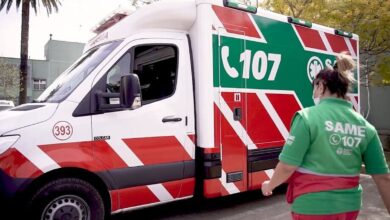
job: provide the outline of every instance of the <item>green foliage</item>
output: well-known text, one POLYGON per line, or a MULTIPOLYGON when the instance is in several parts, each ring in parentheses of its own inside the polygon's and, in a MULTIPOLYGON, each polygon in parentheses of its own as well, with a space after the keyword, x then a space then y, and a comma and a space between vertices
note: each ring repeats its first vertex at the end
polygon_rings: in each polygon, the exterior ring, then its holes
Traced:
POLYGON ((19 88, 19 70, 17 66, 6 63, 5 59, 0 58, 0 99, 12 100, 16 102, 18 96, 19 88))
POLYGON ((388 55, 386 56, 384 56, 380 57, 378 62, 376 66, 375 67, 375 72, 378 72, 381 76, 382 79, 380 83, 384 85, 390 86, 390 56, 388 55))
MULTIPOLYGON (((35 0, 27 0, 30 2, 30 6, 34 9, 35 13, 37 13, 37 6, 41 3, 46 10, 46 11, 48 15, 52 13, 54 8, 55 11, 58 11, 58 6, 62 4, 61 3, 60 0, 43 0, 39 1, 35 0)), ((0 12, 5 6, 6 8, 7 13, 8 12, 15 1, 15 3, 17 8, 19 8, 22 1, 23 0, 15 0, 17 1, 9 0, 0 0, 0 12)))
POLYGON ((389 71, 390 47, 390 0, 266 0, 261 6, 267 9, 283 14, 299 18, 316 23, 328 26, 346 31, 355 33, 359 35, 360 41, 359 47, 361 56, 361 61, 364 65, 360 72, 370 74, 370 79, 378 79, 373 81, 380 85, 389 85, 390 77, 389 71))
POLYGON ((29 28, 30 8, 31 6, 34 10, 37 14, 37 3, 41 2, 44 8, 45 8, 48 15, 52 13, 53 9, 58 12, 58 7, 61 3, 60 0, 40 0, 42 1, 32 0, 0 0, 0 11, 6 8, 7 13, 13 4, 14 2, 18 10, 21 4, 22 5, 21 20, 21 34, 20 47, 21 47, 20 54, 20 75, 19 100, 19 104, 23 104, 27 102, 27 74, 28 50, 29 28))

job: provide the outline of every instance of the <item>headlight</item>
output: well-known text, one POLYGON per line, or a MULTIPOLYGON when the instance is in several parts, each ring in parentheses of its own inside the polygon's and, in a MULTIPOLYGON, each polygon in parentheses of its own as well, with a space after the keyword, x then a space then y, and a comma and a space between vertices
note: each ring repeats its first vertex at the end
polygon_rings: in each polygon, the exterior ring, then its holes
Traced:
POLYGON ((21 137, 19 136, 2 136, 4 137, 0 137, 0 155, 9 149, 12 145, 16 143, 16 141, 21 137))

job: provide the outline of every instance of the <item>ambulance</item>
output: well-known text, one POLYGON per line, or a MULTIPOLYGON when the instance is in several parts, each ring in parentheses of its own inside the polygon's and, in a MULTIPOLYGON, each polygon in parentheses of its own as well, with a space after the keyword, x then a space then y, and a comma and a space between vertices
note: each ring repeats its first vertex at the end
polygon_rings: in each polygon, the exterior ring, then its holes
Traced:
MULTIPOLYGON (((0 193, 2 201, 18 211, 27 208, 30 217, 40 219, 61 219, 70 216, 74 219, 102 219, 114 213, 200 196, 212 198, 260 189, 262 183, 270 178, 288 134, 292 117, 296 111, 312 105, 312 81, 319 70, 335 65, 335 54, 346 51, 359 63, 358 36, 353 34, 264 10, 251 5, 227 0, 169 0, 151 4, 136 11, 101 33, 88 43, 82 56, 50 85, 34 103, 25 104, 0 113, 0 193)), ((357 85, 348 93, 355 110, 359 112, 359 91, 357 85)), ((354 73, 359 80, 358 68, 354 73)))

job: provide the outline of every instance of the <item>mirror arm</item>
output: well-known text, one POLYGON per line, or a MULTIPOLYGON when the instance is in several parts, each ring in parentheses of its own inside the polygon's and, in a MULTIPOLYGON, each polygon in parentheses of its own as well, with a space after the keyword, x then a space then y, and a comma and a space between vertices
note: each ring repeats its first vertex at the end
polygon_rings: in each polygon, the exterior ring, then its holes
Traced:
POLYGON ((98 106, 98 110, 107 110, 120 109, 121 107, 121 105, 119 104, 105 104, 105 100, 111 98, 120 98, 120 93, 113 93, 101 92, 97 92, 96 94, 98 106))

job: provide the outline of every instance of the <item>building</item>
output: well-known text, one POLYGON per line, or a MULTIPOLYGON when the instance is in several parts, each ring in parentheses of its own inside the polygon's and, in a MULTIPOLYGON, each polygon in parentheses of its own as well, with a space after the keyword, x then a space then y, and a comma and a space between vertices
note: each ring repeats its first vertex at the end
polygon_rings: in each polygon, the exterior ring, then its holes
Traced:
MULTIPOLYGON (((84 45, 83 43, 60 41, 51 39, 51 36, 49 40, 45 45, 44 50, 45 60, 40 60, 30 59, 28 60, 27 101, 30 102, 35 99, 63 72, 76 60, 81 56, 83 51, 84 45)), ((20 58, 16 58, 0 57, 8 64, 13 65, 19 67, 20 62, 20 58)), ((0 99, 4 99, 4 95, 0 90, 0 99)))

